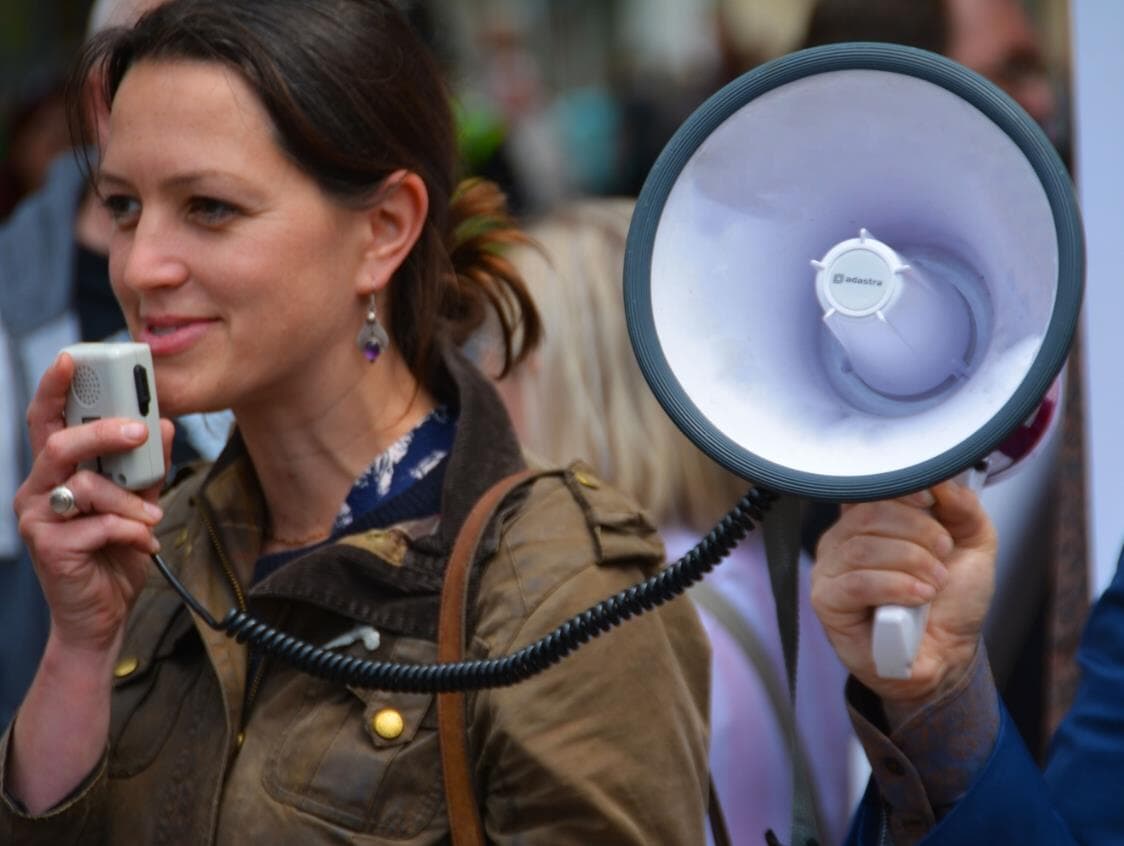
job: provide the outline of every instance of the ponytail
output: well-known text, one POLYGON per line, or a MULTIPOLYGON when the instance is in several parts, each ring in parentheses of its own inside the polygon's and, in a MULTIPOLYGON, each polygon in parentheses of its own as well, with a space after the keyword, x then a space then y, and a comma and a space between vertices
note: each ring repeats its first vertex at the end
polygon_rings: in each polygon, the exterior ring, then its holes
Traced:
POLYGON ((496 184, 485 179, 471 178, 459 183, 451 199, 446 246, 452 267, 454 282, 446 288, 447 292, 440 315, 447 322, 449 335, 457 345, 463 345, 484 322, 490 312, 496 316, 502 336, 503 366, 498 377, 504 376, 536 347, 541 339, 542 325, 539 313, 519 271, 506 255, 510 248, 531 243, 507 210, 506 197, 496 184))

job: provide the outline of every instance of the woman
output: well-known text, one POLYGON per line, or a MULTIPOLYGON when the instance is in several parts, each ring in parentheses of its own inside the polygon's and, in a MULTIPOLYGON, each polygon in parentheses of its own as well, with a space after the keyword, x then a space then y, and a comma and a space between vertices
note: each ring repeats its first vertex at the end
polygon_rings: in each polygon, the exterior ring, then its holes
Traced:
MULTIPOLYGON (((631 199, 612 198, 580 201, 551 213, 527 230, 536 246, 519 247, 511 255, 543 313, 544 339, 529 360, 497 384, 525 446, 551 463, 577 454, 590 458, 597 472, 645 505, 664 535, 670 558, 685 554, 748 489, 748 483, 722 469, 691 444, 665 414, 642 378, 628 336, 621 293, 625 243, 633 208, 631 199), (559 414, 552 397, 567 397, 566 414, 559 414)), ((762 537, 754 532, 692 592, 712 644, 711 767, 732 843, 762 843, 767 829, 783 832, 790 827, 793 794, 787 738, 792 712, 762 537)), ((846 714, 836 695, 846 676, 812 613, 808 595, 809 567, 801 570, 800 689, 797 698, 798 745, 813 786, 814 802, 825 844, 842 840, 851 809, 847 762, 850 733, 846 714)))
MULTIPOLYGON (((26 843, 445 843, 449 836, 432 697, 358 689, 319 680, 256 654, 199 623, 147 564, 157 549, 213 615, 236 604, 308 641, 367 658, 431 663, 436 653, 438 596, 452 541, 481 493, 524 464, 505 412, 487 381, 454 349, 493 307, 505 317, 504 363, 516 362, 538 337, 538 318, 523 285, 496 249, 517 238, 487 184, 454 189, 454 138, 447 99, 432 62, 392 4, 367 0, 182 0, 92 43, 78 74, 104 73, 110 133, 95 179, 115 222, 110 271, 132 335, 151 346, 163 413, 232 408, 237 430, 215 465, 179 476, 167 491, 132 494, 75 467, 82 461, 138 443, 130 427, 109 419, 64 430, 59 422, 74 363, 65 355, 47 372, 28 412, 35 462, 14 503, 52 612, 52 633, 35 680, 0 747, 4 795, 0 831, 26 843), (77 508, 60 515, 48 503, 60 484, 72 492, 77 508)), ((527 683, 468 695, 466 712, 471 771, 488 839, 497 843, 699 843, 706 791, 706 644, 688 603, 677 601, 641 617, 527 683)), ((570 471, 542 477, 510 501, 485 539, 473 576, 468 657, 504 655, 660 566, 659 540, 630 502, 590 477, 570 471)))

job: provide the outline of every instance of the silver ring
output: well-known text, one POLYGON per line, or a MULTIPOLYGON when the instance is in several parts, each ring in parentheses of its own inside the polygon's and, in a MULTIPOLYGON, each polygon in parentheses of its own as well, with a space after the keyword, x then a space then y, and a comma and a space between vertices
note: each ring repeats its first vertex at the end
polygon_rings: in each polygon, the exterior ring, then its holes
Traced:
POLYGON ((49 504, 51 509, 58 515, 64 518, 68 518, 79 512, 74 492, 70 488, 65 485, 59 485, 52 489, 49 494, 49 504))

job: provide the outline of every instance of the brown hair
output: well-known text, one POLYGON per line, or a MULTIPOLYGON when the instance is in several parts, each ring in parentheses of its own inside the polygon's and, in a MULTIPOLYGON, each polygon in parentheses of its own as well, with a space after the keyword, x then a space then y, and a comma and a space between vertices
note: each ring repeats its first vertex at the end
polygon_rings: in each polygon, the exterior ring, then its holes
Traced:
MULTIPOLYGON (((446 338, 459 344, 481 324, 490 309, 499 315, 504 332, 505 368, 521 360, 536 344, 541 333, 539 315, 518 273, 502 254, 505 246, 525 240, 507 211, 504 195, 492 184, 478 180, 457 186, 458 161, 455 130, 449 96, 435 61, 409 23, 388 0, 175 0, 144 15, 133 29, 112 29, 92 39, 82 51, 70 88, 73 93, 100 72, 103 84, 97 94, 109 108, 128 69, 141 60, 192 60, 219 63, 236 70, 258 96, 271 118, 281 150, 329 196, 343 204, 362 207, 373 201, 389 175, 403 169, 420 175, 430 196, 425 228, 389 290, 389 327, 395 343, 416 378, 428 384, 435 347, 446 338)), ((91 138, 88 114, 72 94, 70 116, 76 135, 91 138)))

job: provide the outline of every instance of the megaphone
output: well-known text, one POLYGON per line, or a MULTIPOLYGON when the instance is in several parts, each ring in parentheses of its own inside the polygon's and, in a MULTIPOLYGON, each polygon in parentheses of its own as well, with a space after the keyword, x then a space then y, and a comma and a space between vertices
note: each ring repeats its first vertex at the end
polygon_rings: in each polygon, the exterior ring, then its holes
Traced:
MULTIPOLYGON (((637 201, 628 237, 624 276, 625 309, 634 352, 651 389, 671 418, 701 450, 733 472, 776 493, 836 502, 884 499, 911 493, 984 465, 1013 432, 1033 421, 1065 361, 1076 327, 1083 289, 1084 257, 1082 229, 1069 175, 1045 135, 1007 95, 977 74, 936 54, 893 44, 855 43, 812 48, 772 61, 737 79, 712 96, 680 127, 654 164, 637 201)), ((905 675, 923 630, 923 612, 911 610, 881 631, 883 643, 898 644, 878 664, 884 675, 905 675)))

